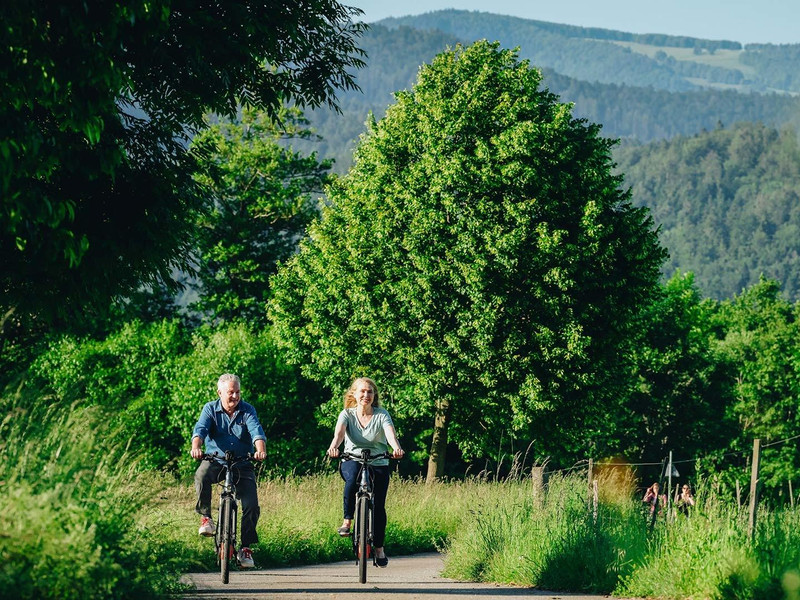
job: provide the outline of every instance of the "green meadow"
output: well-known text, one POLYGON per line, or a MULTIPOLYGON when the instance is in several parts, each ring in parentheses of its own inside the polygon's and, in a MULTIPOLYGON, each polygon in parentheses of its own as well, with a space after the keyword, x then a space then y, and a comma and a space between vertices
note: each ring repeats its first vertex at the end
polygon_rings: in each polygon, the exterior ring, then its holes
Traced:
MULTIPOLYGON (((631 597, 686 598, 797 599, 800 592, 800 510, 787 507, 761 510, 754 540, 748 538, 746 512, 727 499, 716 481, 709 480, 698 485, 698 505, 690 515, 663 515, 651 528, 635 490, 636 482, 630 470, 606 472, 598 476, 598 504, 590 500, 585 473, 551 473, 545 487, 518 470, 501 482, 481 475, 429 484, 420 479, 394 477, 390 487, 387 549, 393 556, 433 550, 444 552, 446 577, 631 597)), ((11 412, 0 427, 6 458, 0 467, 0 499, 5 507, 0 545, 0 582, 5 598, 81 599, 166 597, 187 589, 179 582, 182 573, 216 569, 210 540, 198 536, 192 483, 151 472, 109 428, 99 407, 75 407, 70 411, 35 408, 24 419, 11 412)), ((262 511, 255 557, 261 567, 319 563, 350 558, 348 542, 335 535, 340 516, 341 481, 333 464, 321 461, 316 474, 299 477, 262 477, 259 488, 262 511)))

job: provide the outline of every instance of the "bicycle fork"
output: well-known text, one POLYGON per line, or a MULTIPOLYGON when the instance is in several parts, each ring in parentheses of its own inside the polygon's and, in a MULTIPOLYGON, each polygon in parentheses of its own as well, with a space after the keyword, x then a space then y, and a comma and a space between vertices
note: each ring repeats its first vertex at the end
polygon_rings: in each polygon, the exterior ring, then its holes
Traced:
POLYGON ((226 516, 224 512, 225 499, 229 499, 230 513, 227 517, 228 521, 227 525, 230 532, 230 539, 231 543, 228 549, 229 554, 228 561, 233 560, 236 556, 237 532, 238 521, 237 514, 238 508, 234 493, 226 486, 220 498, 219 515, 216 528, 217 532, 217 554, 218 560, 222 560, 222 555, 224 544, 223 536, 226 529, 226 516))

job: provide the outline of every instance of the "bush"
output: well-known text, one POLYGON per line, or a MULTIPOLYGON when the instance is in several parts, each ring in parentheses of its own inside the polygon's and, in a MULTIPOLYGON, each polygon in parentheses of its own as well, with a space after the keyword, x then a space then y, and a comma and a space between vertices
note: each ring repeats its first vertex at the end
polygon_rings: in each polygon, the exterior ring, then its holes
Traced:
POLYGON ((156 598, 178 587, 177 570, 148 533, 138 527, 134 516, 154 492, 150 478, 142 474, 142 463, 113 428, 101 407, 45 407, 48 397, 37 401, 32 389, 25 389, 27 401, 23 406, 19 397, 1 399, 8 414, 0 426, 0 437, 4 442, 0 452, 0 497, 6 516, 6 535, 0 538, 0 585, 4 598, 76 600, 111 598, 156 598))
POLYGON ((268 451, 278 473, 309 470, 331 433, 318 427, 313 412, 322 401, 322 389, 301 377, 297 368, 286 365, 268 330, 255 330, 243 323, 232 323, 217 328, 205 327, 188 334, 177 320, 164 321, 146 324, 137 321, 126 324, 103 340, 63 336, 34 362, 31 372, 38 384, 52 391, 55 401, 64 406, 78 399, 90 405, 102 406, 124 436, 132 439, 145 464, 156 469, 167 467, 188 474, 195 466, 186 453, 193 427, 203 405, 216 398, 216 381, 225 372, 237 373, 242 381, 243 399, 256 407, 267 435, 268 451))

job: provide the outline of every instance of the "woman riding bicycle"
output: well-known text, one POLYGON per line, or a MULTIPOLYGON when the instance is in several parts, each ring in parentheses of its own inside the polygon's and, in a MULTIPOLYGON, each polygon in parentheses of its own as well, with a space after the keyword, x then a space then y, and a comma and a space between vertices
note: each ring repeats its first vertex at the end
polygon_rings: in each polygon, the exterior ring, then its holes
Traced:
MULTIPOLYGON (((371 378, 362 377, 354 380, 344 396, 344 408, 339 415, 335 429, 333 439, 327 452, 328 456, 335 458, 340 455, 339 447, 343 440, 345 444, 345 452, 359 454, 365 449, 369 449, 372 455, 387 452, 391 446, 393 458, 400 458, 405 455, 398 441, 391 417, 387 411, 380 407, 378 388, 371 378)), ((385 567, 389 563, 384 551, 385 530, 387 521, 385 503, 389 482, 389 461, 385 459, 372 464, 374 499, 374 545, 376 564, 380 567, 385 567)), ((337 533, 342 536, 349 536, 355 509, 355 498, 358 482, 359 464, 353 461, 345 460, 341 462, 340 473, 345 482, 343 498, 344 520, 337 533)))

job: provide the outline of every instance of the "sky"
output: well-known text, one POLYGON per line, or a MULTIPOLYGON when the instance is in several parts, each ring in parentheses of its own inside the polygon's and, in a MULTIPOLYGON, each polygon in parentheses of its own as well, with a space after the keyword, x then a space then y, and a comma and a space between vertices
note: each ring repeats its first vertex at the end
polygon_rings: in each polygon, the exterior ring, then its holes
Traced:
POLYGON ((704 39, 736 41, 746 43, 800 44, 800 0, 524 0, 404 0, 397 2, 390 0, 342 0, 342 4, 356 6, 364 11, 363 20, 369 23, 393 16, 415 15, 450 8, 494 13, 557 23, 617 30, 632 33, 657 33, 695 37, 704 39))

